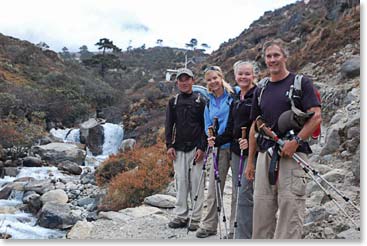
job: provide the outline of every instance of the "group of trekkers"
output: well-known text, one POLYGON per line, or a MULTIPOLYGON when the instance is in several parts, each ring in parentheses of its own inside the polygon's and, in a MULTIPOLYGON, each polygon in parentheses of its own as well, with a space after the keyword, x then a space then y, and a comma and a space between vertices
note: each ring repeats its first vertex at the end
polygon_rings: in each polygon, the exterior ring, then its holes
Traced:
POLYGON ((293 157, 296 154, 306 161, 311 149, 307 141, 321 123, 321 105, 311 80, 288 71, 287 66, 288 53, 284 43, 279 40, 265 42, 262 52, 269 76, 257 83, 257 68, 254 62, 246 61, 237 61, 233 66, 235 80, 238 85, 234 88, 225 81, 223 72, 219 66, 207 66, 204 75, 210 99, 192 91, 195 77, 192 71, 186 68, 179 69, 176 77, 179 93, 169 100, 166 113, 166 142, 168 158, 174 162, 176 193, 175 218, 167 224, 171 228, 185 228, 189 231, 196 231, 197 238, 206 238, 219 232, 220 238, 251 239, 301 239, 305 214, 306 184, 306 173, 293 157), (232 173, 231 212, 226 214, 223 202, 224 184, 230 167, 232 173), (209 176, 206 200, 204 198, 204 189, 206 182, 206 172, 209 176), (189 207, 188 198, 189 194, 192 202, 189 207), (295 84, 299 80, 298 90, 295 84))

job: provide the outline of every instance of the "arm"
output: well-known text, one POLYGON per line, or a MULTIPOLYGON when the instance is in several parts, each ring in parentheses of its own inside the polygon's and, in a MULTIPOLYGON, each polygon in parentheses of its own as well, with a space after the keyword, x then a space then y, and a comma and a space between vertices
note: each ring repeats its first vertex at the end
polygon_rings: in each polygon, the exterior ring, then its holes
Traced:
POLYGON ((233 137, 233 126, 234 122, 232 114, 233 106, 234 108, 234 103, 232 102, 229 110, 228 119, 226 127, 224 132, 220 135, 215 138, 215 147, 218 147, 231 141, 233 137))
MULTIPOLYGON (((319 107, 313 107, 306 111, 310 112, 314 112, 314 114, 312 118, 307 121, 301 130, 297 135, 301 140, 305 140, 308 139, 317 128, 320 123, 322 122, 321 113, 321 108, 319 107)), ((296 140, 292 140, 290 141, 285 141, 285 143, 282 149, 281 156, 284 157, 292 157, 293 155, 296 151, 299 146, 296 140)))
POLYGON ((176 159, 176 155, 175 150, 173 147, 172 139, 174 134, 173 131, 174 119, 173 110, 171 106, 171 101, 169 101, 169 102, 166 109, 166 118, 165 127, 166 141, 167 153, 168 157, 170 160, 174 160, 176 159))

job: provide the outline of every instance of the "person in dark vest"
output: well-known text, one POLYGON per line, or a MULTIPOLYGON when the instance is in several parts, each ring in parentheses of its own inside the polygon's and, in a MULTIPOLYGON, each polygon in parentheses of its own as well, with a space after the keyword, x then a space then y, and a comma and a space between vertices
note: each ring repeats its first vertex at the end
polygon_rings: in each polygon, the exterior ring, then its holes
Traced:
POLYGON ((254 122, 250 131, 249 153, 248 162, 245 172, 246 177, 250 180, 255 179, 254 190, 253 239, 300 239, 302 235, 305 212, 306 174, 292 157, 295 152, 302 158, 307 161, 307 154, 312 153, 307 140, 321 122, 321 105, 315 93, 312 82, 306 77, 302 77, 302 94, 299 106, 303 112, 313 112, 313 115, 291 139, 284 139, 285 143, 277 160, 279 169, 277 175, 276 183, 271 184, 271 173, 269 169, 271 158, 266 152, 269 148, 277 147, 275 143, 259 130, 255 141, 255 120, 259 115, 275 133, 281 137, 286 137, 279 132, 278 118, 285 112, 291 110, 291 104, 288 95, 296 75, 288 71, 287 64, 288 53, 281 40, 275 40, 264 43, 263 54, 270 77, 266 87, 261 88, 261 81, 254 94, 251 114, 251 118, 254 122), (257 144, 259 152, 256 163, 256 174, 254 159, 257 144))
POLYGON ((199 94, 193 92, 194 76, 192 71, 186 68, 178 69, 177 77, 177 86, 180 92, 174 97, 170 99, 167 106, 165 127, 167 154, 169 159, 173 161, 175 176, 175 182, 177 191, 175 209, 175 218, 167 225, 171 228, 180 228, 187 227, 189 216, 188 196, 190 195, 192 203, 197 191, 198 191, 198 198, 193 209, 192 218, 189 229, 191 231, 195 231, 199 226, 204 197, 204 182, 199 183, 202 169, 204 153, 207 145, 204 124, 204 110, 206 103, 205 99, 199 94))

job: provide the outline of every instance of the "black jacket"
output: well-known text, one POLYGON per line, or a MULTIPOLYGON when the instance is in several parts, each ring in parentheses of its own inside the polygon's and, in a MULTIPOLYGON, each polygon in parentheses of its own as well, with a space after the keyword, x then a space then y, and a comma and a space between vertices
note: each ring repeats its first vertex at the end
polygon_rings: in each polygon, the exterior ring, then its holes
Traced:
MULTIPOLYGON (((230 112, 228 120, 227 126, 224 133, 216 138, 215 146, 219 146, 225 144, 223 143, 231 142, 231 151, 240 156, 240 150, 238 140, 242 136, 241 127, 247 127, 246 138, 249 139, 249 133, 251 126, 252 122, 250 118, 251 109, 252 105, 252 99, 256 86, 252 87, 245 95, 244 100, 240 100, 240 92, 237 93, 235 99, 232 103, 230 108, 230 112)), ((248 156, 248 149, 244 150, 244 155, 248 156)))
POLYGON ((190 94, 180 93, 178 96, 176 106, 175 103, 175 97, 170 99, 166 110, 166 122, 165 126, 166 142, 167 149, 173 147, 177 150, 186 152, 190 151, 196 147, 204 151, 205 151, 207 144, 204 125, 204 111, 206 104, 205 98, 194 92, 190 94))

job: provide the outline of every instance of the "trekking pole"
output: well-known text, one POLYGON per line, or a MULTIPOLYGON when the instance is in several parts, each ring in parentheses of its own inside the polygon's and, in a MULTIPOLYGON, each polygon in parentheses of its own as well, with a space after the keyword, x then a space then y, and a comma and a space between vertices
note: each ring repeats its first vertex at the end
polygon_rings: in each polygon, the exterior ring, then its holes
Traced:
MULTIPOLYGON (((237 191, 236 198, 235 211, 234 209, 235 213, 234 219, 235 217, 234 226, 234 232, 233 239, 236 239, 236 234, 237 226, 237 219, 239 195, 240 188, 242 184, 241 183, 242 174, 243 170, 243 161, 244 157, 243 154, 243 150, 241 149, 240 159, 239 166, 238 176, 237 191)), ((245 139, 246 137, 246 127, 241 127, 242 137, 240 138, 245 139)))
POLYGON ((198 197, 198 194, 200 190, 200 186, 203 180, 204 180, 205 183, 205 177, 206 165, 208 156, 211 149, 208 145, 207 148, 205 152, 203 165, 201 175, 199 181, 199 182, 196 193, 194 199, 193 206, 187 229, 187 235, 189 232, 189 228, 191 224, 192 220, 192 218, 195 208, 198 197))
MULTIPOLYGON (((220 239, 222 239, 221 226, 220 220, 221 216, 221 213, 223 213, 223 219, 225 231, 225 237, 228 237, 228 231, 227 226, 225 213, 223 201, 223 198, 221 190, 221 182, 219 174, 218 163, 218 156, 213 150, 213 161, 215 184, 216 199, 217 207, 217 213, 219 224, 220 239)), ((209 129, 213 129, 213 132, 210 134, 214 134, 214 130, 213 128, 209 128, 209 129)))
MULTIPOLYGON (((337 202, 335 198, 333 198, 329 192, 325 189, 315 177, 316 176, 320 178, 325 181, 327 181, 322 177, 320 176, 318 172, 311 167, 308 163, 301 158, 298 154, 294 153, 292 157, 301 167, 313 180, 321 189, 326 195, 329 199, 331 201, 338 207, 340 211, 342 211, 345 216, 356 226, 356 230, 360 231, 360 228, 352 218, 347 213, 337 202), (312 171, 313 174, 310 174, 309 171, 312 171)), ((263 130, 266 135, 270 137, 282 147, 285 145, 284 141, 277 136, 275 132, 274 132, 268 127, 266 127, 265 123, 259 116, 256 120, 256 122, 257 128, 263 130)), ((268 151, 272 156, 272 149, 268 149, 268 151)), ((333 187, 329 182, 325 182, 331 187, 333 187)), ((342 194, 341 192, 337 192, 337 194, 342 194)), ((350 201, 349 197, 347 201, 350 201)), ((343 198, 346 196, 342 196, 343 198)), ((333 189, 336 190, 336 188, 333 189)))

